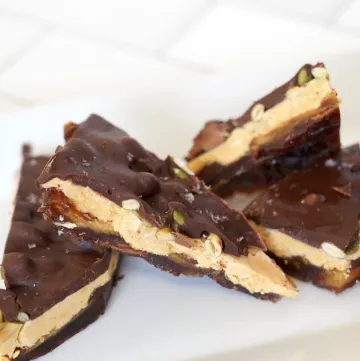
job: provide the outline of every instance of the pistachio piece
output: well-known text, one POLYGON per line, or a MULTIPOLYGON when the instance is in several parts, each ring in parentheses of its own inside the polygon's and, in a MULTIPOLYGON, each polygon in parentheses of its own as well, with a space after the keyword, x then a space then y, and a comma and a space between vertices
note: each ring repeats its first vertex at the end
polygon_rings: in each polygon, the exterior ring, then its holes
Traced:
POLYGON ((5 272, 4 266, 0 265, 0 289, 6 289, 5 272))
POLYGON ((220 237, 215 234, 210 234, 208 238, 206 239, 205 244, 205 249, 212 255, 216 257, 218 257, 221 255, 223 248, 223 243, 220 237))
POLYGON ((175 168, 173 169, 176 176, 181 179, 187 179, 188 177, 188 175, 183 169, 179 168, 175 168))
POLYGON ((56 226, 63 227, 69 229, 73 229, 77 227, 78 226, 74 223, 68 222, 54 222, 52 223, 56 226))
POLYGON ((173 217, 174 221, 180 225, 182 225, 186 222, 185 221, 183 214, 177 210, 174 210, 173 215, 173 217))
POLYGON ((2 312, 0 309, 0 323, 4 322, 4 317, 2 312))
POLYGON ((298 73, 297 82, 299 86, 302 86, 309 82, 312 78, 308 73, 306 69, 304 68, 298 73))
POLYGON ((257 103, 259 104, 254 105, 254 106, 251 111, 251 119, 256 122, 261 120, 264 114, 265 110, 265 108, 263 104, 257 103))
POLYGON ((164 242, 171 242, 175 241, 175 238, 168 229, 161 229, 157 231, 156 236, 157 239, 164 242))
POLYGON ((333 244, 328 242, 324 242, 321 246, 324 252, 333 257, 341 259, 345 259, 346 258, 346 254, 340 249, 333 244))
POLYGON ((24 323, 30 320, 30 319, 27 313, 23 312, 19 312, 17 318, 19 322, 24 323))
POLYGON ((127 200, 123 200, 121 204, 124 209, 131 210, 139 210, 140 208, 140 204, 137 200, 133 199, 129 199, 127 200))
POLYGON ((312 69, 311 72, 314 77, 314 78, 319 79, 324 78, 328 78, 328 74, 327 70, 323 67, 316 67, 312 69))

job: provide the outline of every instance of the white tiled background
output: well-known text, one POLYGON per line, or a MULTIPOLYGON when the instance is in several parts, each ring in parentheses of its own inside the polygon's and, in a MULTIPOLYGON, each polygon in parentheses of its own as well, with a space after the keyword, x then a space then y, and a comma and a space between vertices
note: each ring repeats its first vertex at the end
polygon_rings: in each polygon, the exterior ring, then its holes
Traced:
POLYGON ((294 64, 294 70, 305 62, 320 60, 326 54, 360 50, 360 0, 60 0, 0 0, 0 113, 50 102, 96 95, 150 89, 154 83, 167 78, 169 84, 187 79, 207 77, 222 71, 234 71, 259 66, 270 60, 294 64))

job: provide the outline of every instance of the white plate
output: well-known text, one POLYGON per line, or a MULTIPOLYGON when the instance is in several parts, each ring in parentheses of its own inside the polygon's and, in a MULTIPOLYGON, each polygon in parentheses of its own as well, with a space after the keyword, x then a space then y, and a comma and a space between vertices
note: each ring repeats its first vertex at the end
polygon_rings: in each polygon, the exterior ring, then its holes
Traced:
MULTIPOLYGON (((125 277, 114 291, 106 314, 95 323, 43 358, 48 361, 79 360, 115 360, 198 361, 202 360, 331 361, 358 361, 358 336, 360 332, 360 287, 356 286, 339 296, 299 282, 300 294, 296 300, 283 300, 276 304, 257 300, 241 293, 222 288, 207 278, 201 279, 182 277, 177 278, 158 270, 139 259, 125 257, 122 270, 125 277)), ((240 74, 212 78, 169 86, 169 80, 155 84, 151 93, 123 94, 113 98, 88 100, 40 108, 11 115, 0 116, 3 129, 0 145, 1 168, 0 201, 2 215, 0 227, 2 240, 6 237, 6 218, 15 171, 20 165, 20 147, 23 142, 30 141, 35 145, 36 153, 53 152, 56 146, 62 143, 62 125, 67 120, 81 121, 91 112, 97 112, 126 130, 150 149, 162 156, 168 153, 178 156, 184 155, 189 148, 192 139, 205 120, 218 117, 225 118, 238 115, 255 99, 276 84, 280 84, 293 74, 296 69, 278 69, 268 66, 263 69, 246 69, 240 74)), ((358 114, 359 95, 357 89, 360 79, 358 68, 359 56, 349 56, 327 59, 334 83, 343 99, 343 143, 348 144, 360 138, 358 114)))

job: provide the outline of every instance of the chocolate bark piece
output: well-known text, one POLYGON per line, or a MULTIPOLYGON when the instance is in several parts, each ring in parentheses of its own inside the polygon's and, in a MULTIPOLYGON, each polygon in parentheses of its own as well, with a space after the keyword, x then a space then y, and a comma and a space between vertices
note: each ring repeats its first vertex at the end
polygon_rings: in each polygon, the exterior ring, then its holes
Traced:
POLYGON ((281 179, 288 174, 295 170, 304 168, 316 161, 325 157, 330 157, 338 153, 340 146, 339 130, 340 126, 340 120, 339 99, 334 89, 330 86, 328 74, 323 64, 319 63, 314 66, 307 64, 300 69, 292 79, 263 98, 258 100, 239 118, 226 121, 209 121, 194 140, 194 144, 188 155, 188 168, 207 184, 211 186, 213 191, 222 196, 229 196, 236 192, 246 193, 261 189, 281 179))
POLYGON ((246 215, 263 237, 270 254, 281 264, 286 272, 303 280, 310 281, 319 286, 327 288, 336 292, 340 292, 353 284, 360 276, 359 216, 360 212, 360 149, 358 144, 343 149, 337 157, 319 161, 308 168, 294 172, 259 195, 244 211, 246 215))
POLYGON ((97 319, 104 311, 110 294, 119 258, 116 252, 102 249, 85 240, 80 243, 72 237, 56 229, 50 221, 46 221, 37 211, 42 201, 41 192, 34 183, 50 157, 43 156, 33 157, 30 153, 30 149, 27 145, 24 149, 24 158, 8 237, 2 263, 2 274, 3 286, 0 290, 0 356, 6 359, 30 360, 50 351, 97 319))
POLYGON ((97 115, 91 115, 87 120, 79 125, 73 123, 65 125, 65 138, 67 142, 63 148, 59 148, 46 166, 37 183, 45 190, 42 211, 46 218, 55 220, 61 230, 77 237, 79 241, 86 239, 101 247, 109 247, 127 254, 141 257, 161 269, 177 275, 181 274, 201 276, 207 275, 223 285, 245 290, 254 295, 275 300, 282 296, 294 297, 297 291, 282 272, 264 252, 265 248, 261 238, 249 225, 243 214, 230 209, 225 202, 209 191, 207 187, 195 177, 188 174, 169 157, 164 162, 145 149, 135 140, 97 115))

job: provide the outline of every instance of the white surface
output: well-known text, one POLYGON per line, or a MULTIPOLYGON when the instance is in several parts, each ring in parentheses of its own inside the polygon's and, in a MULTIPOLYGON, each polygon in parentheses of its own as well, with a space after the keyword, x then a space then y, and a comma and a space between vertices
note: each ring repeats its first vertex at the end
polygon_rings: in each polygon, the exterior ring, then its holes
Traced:
MULTIPOLYGON (((276 64, 283 62, 297 66, 302 62, 322 60, 326 54, 360 48, 360 32, 358 20, 360 16, 359 0, 130 0, 67 0, 59 1, 37 0, 0 0, 0 102, 2 92, 30 101, 28 105, 38 105, 60 100, 99 95, 111 92, 120 92, 129 86, 152 87, 153 82, 167 80, 169 68, 175 72, 181 69, 184 76, 193 76, 218 72, 231 68, 246 75, 249 67, 262 67, 263 63, 276 64)), ((7 107, 0 107, 0 112, 12 110, 7 107)))
POLYGON ((119 40, 131 44, 141 45, 150 49, 157 49, 167 42, 171 36, 181 29, 185 22, 205 5, 206 0, 130 0, 104 0, 98 1, 76 0, 65 0, 59 1, 37 0, 33 1, 23 0, 10 0, 0 0, 0 4, 16 9, 22 13, 37 16, 48 21, 82 30, 91 34, 102 35, 112 39, 119 40))
POLYGON ((154 83, 171 79, 175 82, 181 81, 183 77, 194 77, 201 76, 201 74, 192 74, 159 61, 157 59, 149 58, 115 49, 107 44, 95 44, 90 41, 57 32, 48 36, 12 68, 7 71, 1 79, 0 88, 11 94, 16 94, 21 97, 36 102, 64 99, 71 99, 79 94, 85 95, 102 94, 108 91, 128 92, 134 90, 142 93, 142 88, 152 89, 154 83))
MULTIPOLYGON (((42 360, 59 361, 77 359, 81 360, 172 361, 224 360, 265 361, 359 361, 357 340, 360 329, 360 315, 359 311, 360 287, 355 287, 338 297, 330 293, 307 284, 300 284, 300 294, 296 300, 283 300, 276 304, 257 300, 240 293, 222 288, 210 280, 181 277, 177 278, 159 271, 141 260, 125 257, 122 271, 125 277, 114 291, 110 304, 104 317, 48 355, 42 360)), ((69 120, 81 121, 91 112, 96 112, 125 129, 145 145, 162 156, 168 153, 178 156, 184 155, 197 131, 206 119, 239 115, 255 98, 285 80, 294 73, 295 69, 273 68, 271 72, 266 68, 249 70, 247 77, 234 75, 204 80, 184 82, 179 86, 167 87, 167 92, 159 82, 145 96, 125 93, 110 99, 93 99, 37 109, 0 117, 0 121, 4 128, 0 150, 0 163, 2 168, 0 208, 3 215, 0 219, 4 221, 13 182, 12 176, 20 164, 20 145, 26 141, 32 141, 38 152, 53 151, 57 145, 62 143, 62 124, 69 120)), ((339 58, 328 58, 328 62, 335 84, 343 98, 343 142, 348 143, 359 140, 357 84, 360 80, 358 69, 358 55, 339 58)), ((1 239, 5 240, 5 222, 1 221, 1 239)))
POLYGON ((340 25, 349 29, 355 29, 360 32, 359 13, 360 15, 360 1, 358 0, 357 0, 353 2, 352 3, 348 10, 340 17, 339 22, 340 25))
POLYGON ((183 37, 170 51, 170 55, 219 69, 224 68, 236 68, 261 67, 266 59, 270 59, 293 64, 315 60, 322 57, 324 53, 330 54, 359 48, 359 39, 354 36, 340 34, 333 30, 323 28, 318 24, 310 25, 294 21, 290 18, 282 15, 276 16, 266 13, 265 9, 235 6, 231 3, 221 3, 205 16, 190 33, 183 37))
POLYGON ((11 16, 6 16, 2 15, 0 10, 0 44, 1 48, 0 57, 0 72, 5 65, 19 52, 24 48, 33 37, 40 33, 42 27, 25 21, 21 21, 15 17, 11 16))
MULTIPOLYGON (((329 18, 333 14, 334 10, 338 7, 341 2, 344 2, 344 0, 315 0, 317 1, 309 0, 270 0, 253 0, 253 3, 259 2, 259 6, 264 6, 268 10, 272 9, 273 12, 281 12, 281 10, 284 15, 284 11, 293 14, 298 14, 303 16, 314 21, 315 22, 320 22, 329 18)), ((235 0, 229 0, 231 1, 239 3, 239 1, 235 0)))

